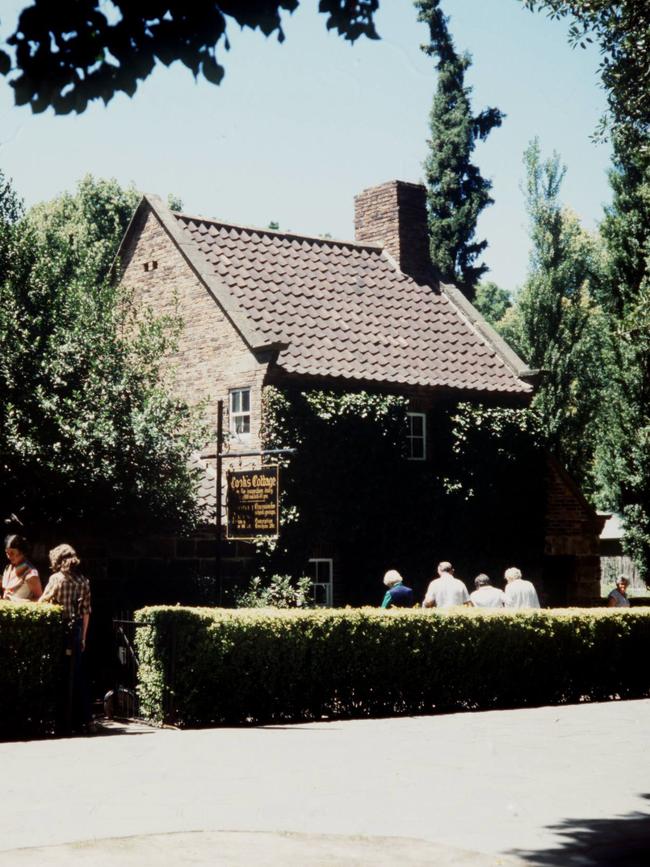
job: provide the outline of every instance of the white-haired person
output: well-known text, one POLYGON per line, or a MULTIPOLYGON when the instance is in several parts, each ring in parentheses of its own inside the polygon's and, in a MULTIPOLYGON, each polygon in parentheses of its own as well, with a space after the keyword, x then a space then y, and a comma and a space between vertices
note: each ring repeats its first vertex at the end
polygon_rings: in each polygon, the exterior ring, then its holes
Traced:
POLYGON ((470 600, 473 606, 483 608, 503 608, 505 605, 505 593, 500 589, 491 585, 490 577, 482 572, 476 577, 474 582, 477 589, 470 594, 470 600))
POLYGON ((413 590, 404 584, 401 574, 396 569, 391 569, 386 572, 383 579, 383 583, 387 588, 381 606, 382 609, 393 607, 413 607, 415 602, 415 598, 413 590))
POLYGON ((443 561, 438 564, 437 571, 438 577, 430 582, 421 607, 428 608, 433 607, 444 608, 465 605, 471 605, 468 592, 465 584, 454 576, 454 572, 451 562, 443 561))
POLYGON ((507 582, 505 590, 505 607, 511 609, 538 609, 541 607, 537 593, 533 584, 529 581, 523 579, 521 570, 515 567, 511 567, 505 570, 504 576, 507 582))
POLYGON ((630 607, 630 601, 627 595, 627 589, 629 585, 629 579, 624 575, 617 577, 616 586, 608 595, 608 599, 607 603, 608 607, 619 607, 626 608, 630 607))

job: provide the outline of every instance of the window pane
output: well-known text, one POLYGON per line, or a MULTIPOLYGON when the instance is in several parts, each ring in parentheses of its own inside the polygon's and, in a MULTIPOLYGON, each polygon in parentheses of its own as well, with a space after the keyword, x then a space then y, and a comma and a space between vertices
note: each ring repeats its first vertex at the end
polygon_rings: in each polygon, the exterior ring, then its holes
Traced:
POLYGON ((241 411, 246 412, 250 411, 250 389, 245 389, 240 392, 241 400, 241 411))
POLYGON ((316 568, 316 580, 320 581, 329 582, 331 576, 330 569, 331 565, 329 561, 320 561, 315 564, 316 568))
POLYGON ((424 418, 420 415, 410 415, 411 431, 412 435, 420 437, 423 435, 424 425, 424 418))
POLYGON ((425 446, 423 437, 418 439, 411 439, 410 443, 411 445, 411 457, 415 459, 423 459, 425 456, 425 446))
POLYGON ((231 391, 231 411, 234 413, 241 411, 241 391, 231 391))
POLYGON ((234 420, 234 430, 236 434, 245 434, 250 432, 250 416, 246 415, 238 415, 234 420))

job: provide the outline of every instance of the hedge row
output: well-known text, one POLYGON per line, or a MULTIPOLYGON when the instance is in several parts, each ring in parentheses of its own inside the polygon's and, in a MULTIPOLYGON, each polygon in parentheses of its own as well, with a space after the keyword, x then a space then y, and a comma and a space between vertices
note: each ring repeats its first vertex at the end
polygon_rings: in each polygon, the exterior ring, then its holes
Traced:
POLYGON ((296 611, 151 607, 138 612, 137 644, 140 658, 139 689, 142 712, 151 719, 175 723, 183 727, 425 713, 437 711, 486 709, 650 696, 650 608, 621 611, 609 609, 571 609, 531 612, 484 612, 468 609, 436 613, 420 610, 379 611, 375 609, 296 611))
POLYGON ((54 733, 62 694, 62 669, 64 641, 64 629, 61 609, 56 607, 0 602, 0 739, 26 738, 54 733))

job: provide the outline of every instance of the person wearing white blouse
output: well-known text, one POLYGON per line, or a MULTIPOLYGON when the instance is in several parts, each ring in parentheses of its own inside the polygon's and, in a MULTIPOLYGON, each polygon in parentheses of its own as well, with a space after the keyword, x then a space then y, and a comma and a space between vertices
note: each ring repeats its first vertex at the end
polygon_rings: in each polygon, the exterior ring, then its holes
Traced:
POLYGON ((505 590, 505 607, 511 609, 538 609, 541 607, 537 593, 533 584, 529 581, 523 579, 521 570, 515 567, 511 567, 505 570, 504 576, 507 582, 505 590))

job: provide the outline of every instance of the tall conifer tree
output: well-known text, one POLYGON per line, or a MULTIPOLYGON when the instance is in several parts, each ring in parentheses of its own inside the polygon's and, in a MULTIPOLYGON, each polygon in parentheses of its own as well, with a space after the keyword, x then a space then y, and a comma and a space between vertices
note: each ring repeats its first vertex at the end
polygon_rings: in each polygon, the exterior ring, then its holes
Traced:
POLYGON ((429 154, 424 164, 428 190, 429 230, 431 257, 443 281, 456 283, 469 298, 473 298, 476 286, 482 275, 488 270, 486 265, 476 261, 487 246, 487 240, 477 241, 475 235, 477 220, 484 208, 493 202, 490 193, 492 182, 482 177, 478 167, 470 161, 477 142, 485 140, 492 129, 501 125, 504 116, 498 108, 488 108, 474 116, 471 109, 471 88, 465 85, 465 73, 471 64, 470 54, 457 54, 448 27, 448 20, 439 7, 439 0, 416 0, 418 19, 429 26, 430 41, 421 48, 427 55, 437 58, 438 83, 430 116, 429 154))

